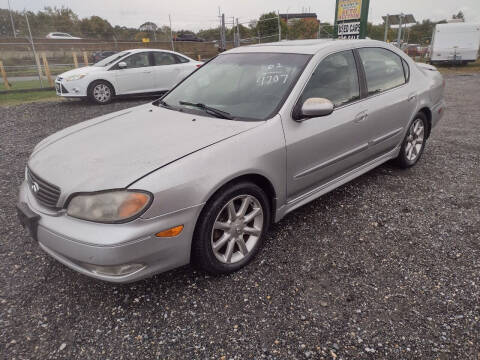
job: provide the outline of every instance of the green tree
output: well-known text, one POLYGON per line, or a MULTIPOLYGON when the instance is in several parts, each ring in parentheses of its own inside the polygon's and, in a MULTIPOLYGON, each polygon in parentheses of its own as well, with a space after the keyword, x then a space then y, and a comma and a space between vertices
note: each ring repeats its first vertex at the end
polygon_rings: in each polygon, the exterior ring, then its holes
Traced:
POLYGON ((110 23, 106 20, 100 17, 96 16, 91 16, 93 17, 81 19, 79 23, 79 27, 81 32, 84 37, 92 38, 107 39, 111 39, 114 34, 113 28, 110 23))
POLYGON ((304 19, 300 19, 296 20, 289 26, 288 33, 288 39, 313 39, 318 37, 319 23, 316 19, 311 19, 308 18, 304 19))
POLYGON ((264 14, 260 16, 257 22, 255 28, 255 32, 259 35, 262 40, 269 41, 277 41, 279 38, 274 36, 276 35, 278 36, 278 23, 277 14, 274 12, 270 12, 264 14))

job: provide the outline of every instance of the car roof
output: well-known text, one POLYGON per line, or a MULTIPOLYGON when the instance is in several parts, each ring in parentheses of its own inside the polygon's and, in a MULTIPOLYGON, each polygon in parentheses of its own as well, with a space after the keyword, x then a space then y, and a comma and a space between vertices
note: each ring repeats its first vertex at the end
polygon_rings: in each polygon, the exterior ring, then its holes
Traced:
POLYGON ((161 52, 165 52, 169 53, 176 54, 180 55, 184 57, 188 57, 186 55, 173 51, 164 49, 146 48, 139 48, 135 49, 121 50, 126 52, 135 53, 147 51, 161 52))
POLYGON ((361 47, 390 47, 387 43, 374 40, 359 40, 317 39, 312 39, 310 40, 288 40, 263 44, 258 44, 239 47, 227 51, 223 54, 230 53, 264 52, 290 53, 307 54, 315 54, 322 50, 327 49, 335 50, 336 49, 354 48, 361 47))

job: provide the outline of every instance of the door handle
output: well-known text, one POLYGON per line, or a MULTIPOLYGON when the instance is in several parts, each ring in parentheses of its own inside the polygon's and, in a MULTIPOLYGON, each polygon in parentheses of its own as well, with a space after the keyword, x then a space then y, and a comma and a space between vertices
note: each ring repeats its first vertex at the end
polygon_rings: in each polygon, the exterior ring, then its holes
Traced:
POLYGON ((410 94, 408 97, 407 101, 409 101, 409 102, 414 100, 418 97, 417 96, 416 94, 410 94))
POLYGON ((368 118, 368 114, 365 110, 364 112, 362 112, 358 114, 357 115, 354 120, 355 123, 359 123, 364 121, 368 118))
POLYGON ((143 70, 143 73, 151 73, 151 70, 143 70))

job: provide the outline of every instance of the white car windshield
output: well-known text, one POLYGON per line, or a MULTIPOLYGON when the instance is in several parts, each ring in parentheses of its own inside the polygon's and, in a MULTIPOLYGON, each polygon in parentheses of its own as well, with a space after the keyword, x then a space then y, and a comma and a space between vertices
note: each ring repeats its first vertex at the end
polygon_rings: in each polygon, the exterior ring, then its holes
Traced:
POLYGON ((117 53, 110 56, 94 64, 93 66, 100 67, 104 67, 112 64, 116 61, 129 54, 131 52, 127 51, 122 51, 124 52, 117 53))
POLYGON ((293 87, 311 55, 279 53, 241 53, 239 54, 222 54, 200 68, 158 102, 158 104, 178 110, 197 112, 205 112, 213 116, 249 120, 264 120, 273 116, 293 87))

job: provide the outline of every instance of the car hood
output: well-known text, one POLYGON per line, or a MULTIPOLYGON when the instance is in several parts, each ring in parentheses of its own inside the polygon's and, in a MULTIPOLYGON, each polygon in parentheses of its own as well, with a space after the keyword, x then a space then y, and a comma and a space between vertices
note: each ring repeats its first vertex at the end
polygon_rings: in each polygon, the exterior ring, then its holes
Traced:
POLYGON ((65 78, 70 76, 79 75, 87 75, 96 72, 101 71, 105 69, 104 67, 89 66, 85 66, 85 67, 78 68, 76 69, 70 70, 59 75, 59 77, 65 78))
POLYGON ((94 191, 127 187, 143 176, 180 158, 257 126, 262 122, 233 121, 178 112, 149 104, 107 115, 72 126, 50 136, 36 146, 29 160, 28 166, 36 175, 61 188, 63 197, 74 192, 94 191))

